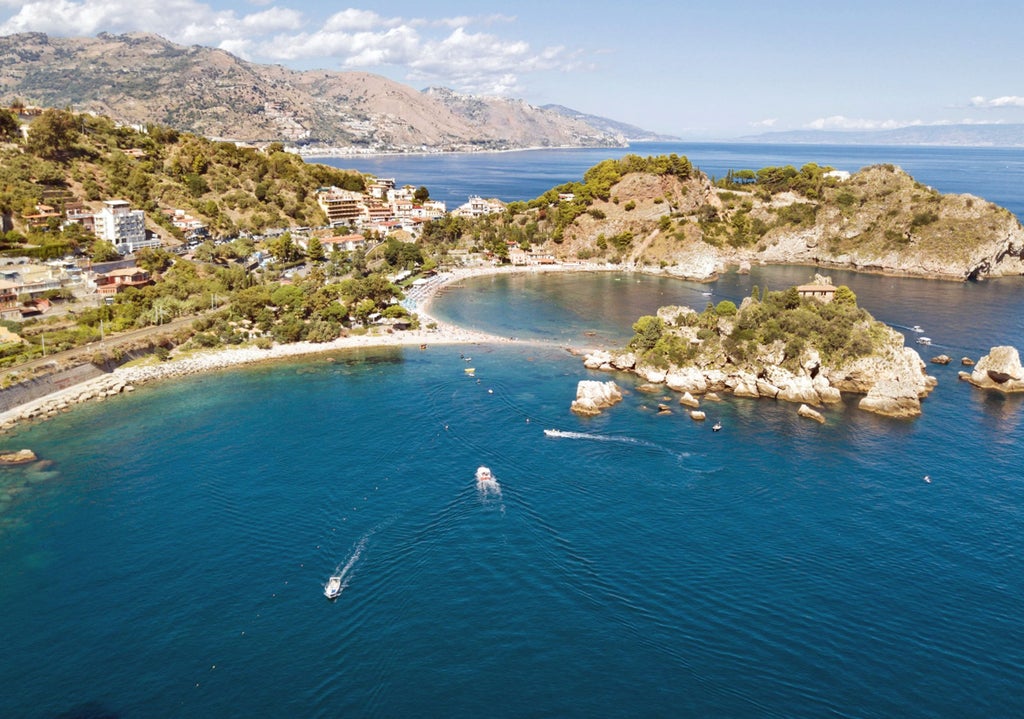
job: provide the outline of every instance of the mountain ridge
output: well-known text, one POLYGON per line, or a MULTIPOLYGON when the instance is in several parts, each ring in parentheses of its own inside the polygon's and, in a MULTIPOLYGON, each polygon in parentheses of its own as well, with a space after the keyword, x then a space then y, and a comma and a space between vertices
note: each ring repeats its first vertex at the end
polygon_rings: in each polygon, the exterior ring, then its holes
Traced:
POLYGON ((258 144, 280 141, 315 155, 317 150, 338 149, 353 152, 504 150, 538 147, 618 147, 627 144, 615 121, 575 113, 575 117, 514 99, 473 97, 438 87, 421 91, 372 73, 323 70, 295 71, 282 66, 251 63, 223 50, 194 45, 184 47, 153 33, 99 34, 95 37, 64 38, 38 33, 22 33, 0 37, 0 103, 20 102, 92 112, 132 125, 159 124, 210 137, 258 144), (587 117, 602 120, 595 125, 585 121, 587 117))
POLYGON ((997 147, 1024 147, 1024 124, 972 124, 963 123, 944 125, 919 125, 883 130, 797 130, 770 132, 736 138, 731 141, 765 143, 798 144, 870 145, 997 147))

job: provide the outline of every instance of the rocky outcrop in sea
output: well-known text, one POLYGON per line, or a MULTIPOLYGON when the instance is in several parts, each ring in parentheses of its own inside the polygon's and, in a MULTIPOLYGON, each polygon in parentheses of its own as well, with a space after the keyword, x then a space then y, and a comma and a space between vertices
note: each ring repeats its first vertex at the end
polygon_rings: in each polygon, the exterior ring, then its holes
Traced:
POLYGON ((962 371, 958 374, 960 378, 979 388, 995 390, 1006 393, 1024 392, 1024 369, 1021 364, 1018 350, 1012 346, 997 346, 991 348, 990 353, 981 358, 974 366, 970 373, 962 371))

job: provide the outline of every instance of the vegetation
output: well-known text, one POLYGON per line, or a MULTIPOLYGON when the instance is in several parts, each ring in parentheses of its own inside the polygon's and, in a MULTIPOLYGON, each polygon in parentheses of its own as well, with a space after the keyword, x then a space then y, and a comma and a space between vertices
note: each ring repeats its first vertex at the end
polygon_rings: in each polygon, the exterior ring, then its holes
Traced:
POLYGON ((699 313, 689 310, 669 314, 674 318, 670 323, 659 316, 643 316, 633 325, 634 335, 629 344, 640 360, 661 367, 714 363, 720 361, 739 366, 774 352, 781 357, 781 366, 795 370, 807 350, 815 350, 825 364, 840 367, 851 360, 871 354, 881 336, 882 327, 863 309, 858 307, 854 293, 848 287, 839 286, 831 303, 802 298, 794 287, 784 291, 766 292, 760 297, 757 289, 738 309, 732 301, 726 300, 699 313))

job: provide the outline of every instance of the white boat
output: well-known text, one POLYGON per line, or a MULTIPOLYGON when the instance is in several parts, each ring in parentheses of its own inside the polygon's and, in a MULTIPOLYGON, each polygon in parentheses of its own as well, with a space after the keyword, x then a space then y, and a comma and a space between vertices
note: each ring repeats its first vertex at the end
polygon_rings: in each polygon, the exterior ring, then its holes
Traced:
POLYGON ((476 471, 476 478, 477 482, 484 482, 493 481, 493 476, 489 468, 485 466, 480 466, 476 471))
POLYGON ((714 432, 718 432, 722 429, 722 425, 721 422, 717 422, 713 425, 712 429, 714 432))
POLYGON ((921 345, 930 345, 932 341, 929 337, 925 337, 924 336, 917 338, 916 342, 921 345))
POLYGON ((342 584, 342 578, 340 574, 331 576, 324 588, 324 596, 332 600, 337 598, 341 594, 343 589, 342 584))
POLYGON ((918 325, 914 325, 911 329, 913 332, 918 333, 922 333, 925 331, 918 325))

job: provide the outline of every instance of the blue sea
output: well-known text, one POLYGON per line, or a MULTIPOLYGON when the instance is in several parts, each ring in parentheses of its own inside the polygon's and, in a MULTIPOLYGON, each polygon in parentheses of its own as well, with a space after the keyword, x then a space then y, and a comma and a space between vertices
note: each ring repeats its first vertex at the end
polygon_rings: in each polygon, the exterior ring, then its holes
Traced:
MULTIPOLYGON (((1005 717, 1024 716, 1024 398, 983 393, 956 379, 960 364, 928 366, 940 382, 915 421, 890 420, 858 411, 854 400, 826 411, 825 425, 799 419, 792 404, 730 398, 705 405, 710 422, 694 423, 670 394, 644 394, 630 375, 589 372, 567 347, 622 345, 635 318, 665 304, 704 304, 806 281, 813 267, 770 267, 707 284, 621 273, 478 277, 438 297, 432 310, 445 319, 524 341, 513 344, 355 350, 153 384, 0 438, 0 449, 32 448, 44 462, 0 471, 0 717, 352 716, 357 717, 1005 717), (596 418, 578 419, 568 408, 580 379, 616 380, 625 400, 596 418), (322 586, 333 572, 343 573, 343 593, 326 601, 322 586), (479 487, 473 475, 480 464, 491 468, 497 481, 479 487)), ((997 343, 1024 347, 1024 278, 963 284, 832 271, 876 317, 903 331, 920 324, 935 343, 928 353, 977 358, 997 343)), ((1021 151, 888 148, 894 161, 926 183, 1024 208, 1021 151), (926 179, 908 165, 920 153, 920 167, 953 168, 926 179)), ((835 162, 805 146, 787 160, 776 146, 748 146, 736 166, 835 162)), ((530 154, 548 186, 572 178, 578 166, 559 151, 530 154)), ((495 181, 509 200, 524 192, 507 166, 496 179, 481 170, 480 185, 495 181)), ((513 159, 525 187, 535 180, 513 159)))

